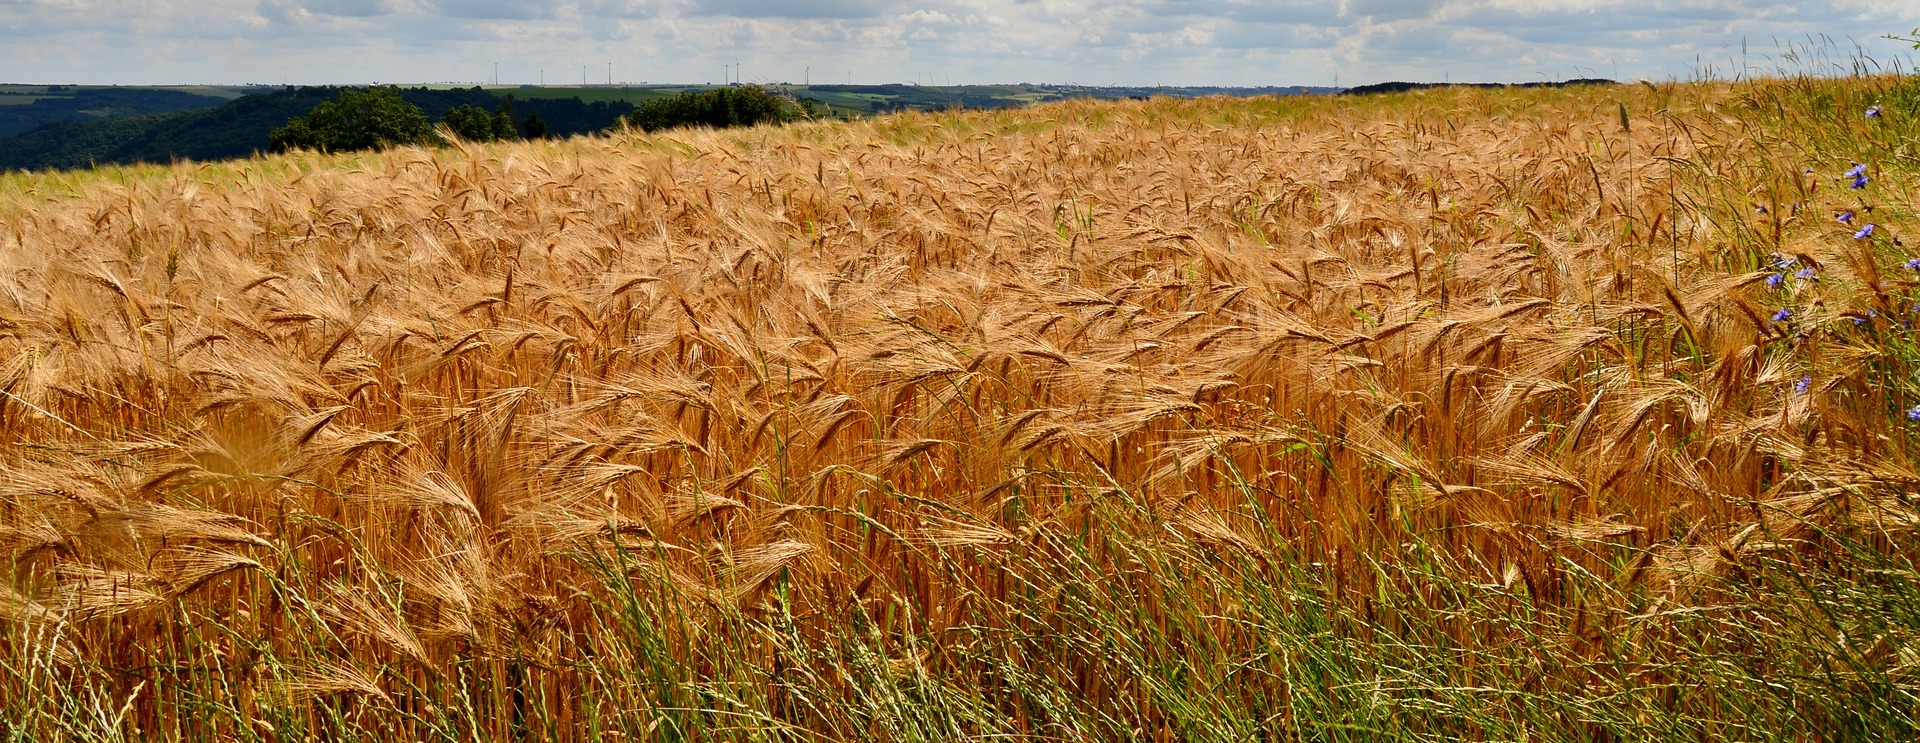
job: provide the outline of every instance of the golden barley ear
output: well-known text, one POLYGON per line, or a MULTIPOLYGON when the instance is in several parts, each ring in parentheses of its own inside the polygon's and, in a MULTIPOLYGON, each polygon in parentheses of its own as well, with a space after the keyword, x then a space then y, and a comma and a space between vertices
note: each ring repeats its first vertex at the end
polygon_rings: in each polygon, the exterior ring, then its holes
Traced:
POLYGON ((394 701, 382 686, 375 674, 367 672, 346 661, 324 661, 295 671, 295 676, 280 685, 280 689, 298 701, 337 696, 366 697, 390 706, 394 701))

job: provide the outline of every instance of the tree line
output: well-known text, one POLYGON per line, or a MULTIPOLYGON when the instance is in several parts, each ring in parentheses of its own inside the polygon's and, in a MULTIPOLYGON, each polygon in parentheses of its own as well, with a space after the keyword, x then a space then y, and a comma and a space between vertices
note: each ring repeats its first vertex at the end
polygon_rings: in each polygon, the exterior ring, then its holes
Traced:
MULTIPOLYGON (((272 149, 270 133, 310 114, 316 108, 356 88, 291 86, 248 95, 216 106, 107 119, 56 122, 0 140, 0 171, 81 168, 108 164, 165 163, 183 159, 203 162, 241 158, 272 149)), ((583 101, 577 97, 520 99, 476 87, 451 89, 397 88, 399 98, 421 110, 429 122, 443 123, 451 113, 456 129, 469 112, 452 113, 467 105, 493 118, 504 109, 513 121, 513 138, 523 137, 530 122, 535 136, 569 136, 603 131, 619 122, 636 107, 627 101, 583 101)), ((29 108, 14 104, 0 109, 29 108)))
POLYGON ((258 152, 297 149, 340 151, 410 145, 438 145, 450 138, 480 142, 564 136, 626 130, 658 131, 678 127, 730 127, 818 118, 826 112, 818 101, 792 99, 762 88, 745 86, 676 94, 635 104, 624 101, 583 102, 579 97, 519 99, 482 89, 291 87, 249 95, 217 106, 96 121, 63 121, 0 140, 0 170, 36 170, 181 160, 210 161, 248 157, 258 152))
MULTIPOLYGON (((339 151, 378 149, 403 145, 445 145, 446 139, 421 107, 404 99, 396 87, 376 87, 362 90, 343 89, 332 99, 319 104, 304 116, 297 117, 269 133, 269 146, 273 151, 306 150, 339 151)), ((444 131, 461 140, 475 142, 546 138, 553 133, 537 109, 516 122, 513 97, 507 96, 494 111, 473 103, 462 103, 447 110, 439 119, 444 131)))
MULTIPOLYGON (((301 150, 344 151, 384 148, 407 145, 444 145, 448 135, 470 143, 522 139, 544 139, 553 132, 536 110, 517 123, 510 95, 494 110, 468 103, 446 110, 436 128, 425 111, 404 98, 398 88, 378 87, 365 89, 348 89, 269 133, 269 145, 275 151, 301 150)), ((617 120, 607 131, 635 128, 650 132, 680 127, 706 127, 719 128, 788 122, 817 115, 818 110, 813 101, 795 101, 754 85, 685 93, 646 101, 617 120)))

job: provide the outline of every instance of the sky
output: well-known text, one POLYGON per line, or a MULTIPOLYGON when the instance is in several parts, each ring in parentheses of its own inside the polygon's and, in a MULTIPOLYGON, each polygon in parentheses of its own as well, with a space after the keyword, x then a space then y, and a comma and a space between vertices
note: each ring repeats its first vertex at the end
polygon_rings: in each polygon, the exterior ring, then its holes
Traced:
POLYGON ((1911 69, 1912 45, 1884 39, 1920 28, 1920 0, 1888 0, 1096 0, 551 0, 0 0, 0 83, 81 84, 162 84, 495 83, 514 84, 605 82, 700 83, 737 79, 750 83, 1042 83, 1100 85, 1352 85, 1394 80, 1521 82, 1587 77, 1660 80, 1757 74, 1845 72, 1856 60, 1911 69))

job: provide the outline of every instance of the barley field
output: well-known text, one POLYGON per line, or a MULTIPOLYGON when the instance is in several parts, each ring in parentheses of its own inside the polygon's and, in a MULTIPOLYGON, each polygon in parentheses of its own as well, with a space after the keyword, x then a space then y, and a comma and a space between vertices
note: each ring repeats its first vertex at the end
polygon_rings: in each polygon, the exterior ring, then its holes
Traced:
POLYGON ((1920 343, 1907 234, 1920 178, 1920 84, 1897 75, 1535 90, 1432 90, 1385 97, 1089 103, 770 128, 0 177, 0 711, 5 740, 724 741, 1847 740, 1920 732, 1920 578, 1916 565, 1920 343))

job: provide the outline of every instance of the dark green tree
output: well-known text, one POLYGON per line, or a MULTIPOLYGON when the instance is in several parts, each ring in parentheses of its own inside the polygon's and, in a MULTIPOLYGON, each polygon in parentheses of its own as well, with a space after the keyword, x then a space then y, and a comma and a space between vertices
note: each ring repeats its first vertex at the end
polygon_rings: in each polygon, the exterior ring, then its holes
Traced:
POLYGON ((294 119, 269 134, 269 143, 273 150, 309 149, 327 151, 344 151, 383 148, 402 145, 439 143, 439 137, 420 108, 403 100, 397 87, 378 87, 364 90, 343 89, 335 99, 322 103, 305 116, 294 119))
POLYGON ((684 93, 671 97, 648 100, 624 118, 623 125, 640 128, 650 132, 678 127, 697 126, 720 128, 792 121, 798 114, 798 108, 787 99, 756 86, 715 89, 701 93, 684 93))
POLYGON ((507 114, 503 112, 490 112, 479 106, 467 104, 457 107, 447 112, 442 121, 452 132, 464 140, 472 142, 484 142, 517 139, 518 134, 507 114))
POLYGON ((530 140, 545 139, 549 132, 547 124, 540 116, 538 111, 532 111, 528 115, 524 123, 525 137, 530 140))
MULTIPOLYGON (((496 112, 505 115, 510 125, 519 120, 514 108, 515 100, 513 94, 507 94, 501 100, 496 112)), ((516 128, 516 134, 520 133, 516 128)))

